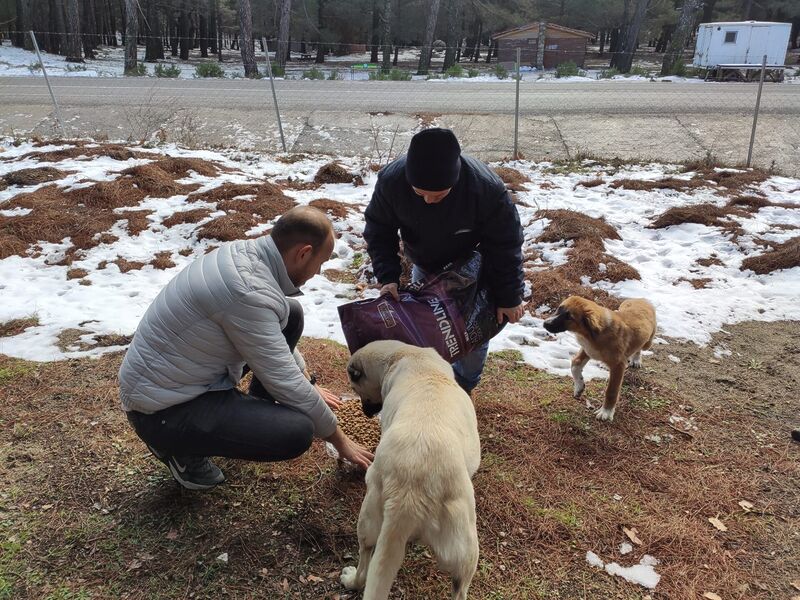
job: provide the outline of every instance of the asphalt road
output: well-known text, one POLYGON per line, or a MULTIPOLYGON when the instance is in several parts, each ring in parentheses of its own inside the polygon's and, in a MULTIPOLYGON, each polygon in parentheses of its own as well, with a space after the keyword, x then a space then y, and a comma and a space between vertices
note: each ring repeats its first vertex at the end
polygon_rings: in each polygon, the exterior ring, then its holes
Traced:
MULTIPOLYGON (((580 155, 641 160, 684 161, 712 154, 724 163, 742 164, 747 156, 758 84, 634 82, 615 81, 587 83, 520 83, 519 149, 525 158, 537 160, 568 159, 580 155)), ((433 123, 454 129, 465 150, 485 160, 500 160, 513 154, 515 82, 478 82, 278 81, 276 85, 287 151, 368 157, 380 163, 403 151, 415 129, 433 123)), ((173 80, 122 78, 59 77, 51 79, 65 122, 66 134, 116 140, 164 140, 188 146, 211 145, 265 151, 282 151, 268 80, 173 80)), ((775 167, 789 175, 800 175, 800 85, 767 83, 764 87, 754 150, 754 164, 775 167)), ((51 100, 43 77, 0 78, 0 135, 58 135, 51 100)))
MULTIPOLYGON (((673 113, 680 114, 736 113, 752 112, 756 97, 757 84, 717 83, 624 82, 615 81, 590 83, 545 83, 523 82, 520 87, 520 107, 522 112, 549 115, 598 113, 631 115, 673 113)), ((418 112, 459 113, 513 113, 515 90, 514 82, 468 82, 424 81, 401 82, 357 81, 277 81, 276 86, 281 106, 289 110, 393 112, 411 114, 418 112)), ((173 102, 187 108, 222 105, 245 110, 263 108, 265 103, 271 100, 268 80, 162 80, 156 79, 64 77, 52 79, 54 92, 62 105, 79 107, 101 107, 173 102)), ((42 78, 21 77, 0 79, 0 104, 50 105, 50 98, 42 78)), ((800 115, 800 85, 766 84, 761 106, 764 113, 800 115)))

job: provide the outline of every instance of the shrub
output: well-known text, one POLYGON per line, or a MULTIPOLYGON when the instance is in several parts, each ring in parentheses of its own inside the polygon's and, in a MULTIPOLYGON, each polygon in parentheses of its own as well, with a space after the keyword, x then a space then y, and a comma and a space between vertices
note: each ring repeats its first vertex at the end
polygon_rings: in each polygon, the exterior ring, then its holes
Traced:
POLYGON ((207 62, 196 66, 195 73, 195 77, 200 78, 206 78, 210 77, 217 78, 224 78, 225 74, 223 69, 217 62, 207 62))
POLYGON ((125 76, 147 76, 147 69, 145 63, 137 63, 135 68, 125 70, 125 76))
POLYGON ((303 71, 302 79, 317 80, 325 80, 325 75, 323 71, 316 67, 311 67, 313 68, 303 71))
POLYGON ((467 71, 467 76, 470 78, 474 78, 480 75, 480 71, 476 68, 469 68, 467 71))
POLYGON ((577 76, 581 76, 585 75, 585 72, 579 69, 577 65, 572 61, 568 61, 557 65, 556 70, 556 77, 559 78, 577 76))
POLYGON ((450 67, 444 72, 450 77, 464 77, 464 70, 461 65, 456 63, 450 67))
POLYGON ((494 67, 494 73, 498 79, 506 79, 508 76, 508 71, 503 65, 498 63, 494 67))
POLYGON ((338 80, 342 79, 342 78, 338 70, 334 69, 329 73, 328 80, 338 80))
POLYGON ((86 66, 82 64, 70 64, 66 67, 67 72, 83 72, 87 70, 86 66))
POLYGON ((278 65, 273 64, 271 67, 273 77, 279 78, 281 77, 285 77, 286 73, 285 67, 282 67, 278 65))
POLYGON ((635 65, 629 71, 628 75, 632 76, 636 76, 649 77, 650 73, 647 69, 639 65, 635 65))
POLYGON ((180 67, 176 65, 172 65, 166 66, 158 63, 154 69, 154 73, 156 77, 161 78, 176 78, 180 76, 181 72, 180 67))
POLYGON ((614 67, 603 70, 599 73, 598 79, 611 79, 616 76, 620 74, 620 71, 614 67))
POLYGON ((412 72, 394 68, 388 72, 380 71, 369 72, 369 80, 379 80, 384 81, 388 80, 395 81, 408 81, 412 79, 412 72))

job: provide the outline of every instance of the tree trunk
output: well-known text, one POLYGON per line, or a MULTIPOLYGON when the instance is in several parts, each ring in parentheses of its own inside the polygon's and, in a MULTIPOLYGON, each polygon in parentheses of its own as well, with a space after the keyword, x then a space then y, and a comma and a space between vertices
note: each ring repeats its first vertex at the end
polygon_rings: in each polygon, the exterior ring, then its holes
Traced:
POLYGON ((703 14, 701 22, 712 22, 713 14, 717 0, 705 0, 703 8, 703 14))
POLYGON ((684 60, 683 55, 687 41, 694 26, 697 13, 702 8, 703 0, 685 0, 682 9, 678 24, 676 30, 671 39, 668 50, 663 59, 661 74, 663 76, 673 74, 682 70, 684 60))
POLYGON ((663 25, 661 35, 656 45, 655 52, 658 53, 665 53, 670 42, 675 29, 675 25, 673 24, 663 25))
POLYGON ((276 53, 276 63, 281 69, 285 69, 290 49, 289 39, 290 31, 291 0, 282 0, 281 4, 278 35, 278 43, 276 53))
POLYGON ((398 65, 399 57, 399 45, 395 45, 394 48, 394 56, 392 61, 392 65, 396 67, 398 65))
POLYGON ((174 9, 169 20, 170 40, 171 57, 178 57, 179 33, 179 27, 177 13, 174 9))
POLYGON ((180 59, 186 61, 189 59, 190 50, 189 21, 189 14, 187 4, 187 0, 181 0, 180 5, 179 22, 179 51, 180 59))
POLYGON ((199 11, 199 41, 201 57, 206 58, 208 57, 209 36, 209 31, 207 14, 206 12, 207 6, 199 11))
POLYGON ((95 14, 92 0, 83 0, 81 14, 81 20, 82 42, 85 58, 90 59, 95 58, 94 49, 94 36, 96 32, 95 14))
POLYGON ((381 17, 383 28, 383 38, 382 43, 383 47, 382 70, 388 72, 390 69, 392 41, 391 37, 392 19, 392 0, 384 0, 383 8, 381 17))
POLYGON ((471 60, 477 63, 480 59, 481 40, 483 32, 482 27, 482 20, 478 19, 478 31, 473 50, 471 54, 471 60))
POLYGON ((214 8, 215 22, 216 26, 218 62, 223 62, 223 53, 222 28, 221 26, 222 22, 220 12, 220 0, 214 0, 214 8))
POLYGON ((323 64, 325 59, 324 32, 325 28, 325 21, 323 15, 325 7, 325 0, 317 0, 317 8, 318 26, 317 24, 318 34, 317 50, 316 52, 315 63, 319 64, 323 64))
POLYGON ((65 24, 63 0, 55 0, 53 3, 53 14, 56 30, 59 34, 58 51, 59 54, 64 54, 68 45, 65 24))
POLYGON ((83 62, 81 51, 80 22, 80 18, 78 4, 78 0, 65 0, 65 23, 67 35, 66 54, 66 61, 71 62, 83 62))
POLYGON ((423 43, 421 50, 418 70, 417 74, 422 75, 428 74, 430 67, 432 51, 432 46, 434 39, 436 25, 440 4, 440 0, 431 0, 423 43))
POLYGON ((449 68, 455 64, 456 50, 456 46, 460 37, 460 26, 462 0, 448 0, 447 13, 447 19, 446 46, 442 71, 446 72, 449 68))
POLYGON ((372 0, 372 19, 371 42, 371 47, 370 62, 374 64, 378 62, 379 58, 380 30, 380 13, 378 0, 372 0))
POLYGON ((630 72, 635 51, 638 45, 638 37, 650 0, 638 0, 632 20, 626 28, 626 33, 621 51, 617 55, 616 68, 622 73, 626 73, 630 72))
POLYGON ((487 49, 486 63, 490 63, 494 51, 495 55, 497 51, 497 41, 491 38, 490 38, 488 50, 487 49))
POLYGON ((599 54, 601 57, 604 53, 605 46, 606 42, 606 30, 604 29, 600 31, 599 40, 599 54))
POLYGON ((124 69, 126 73, 137 68, 137 29, 138 21, 136 0, 125 0, 125 32, 124 69))
POLYGON ((750 20, 751 18, 752 8, 753 4, 753 0, 743 0, 742 5, 742 20, 750 20))
POLYGON ((217 29, 216 6, 216 0, 208 0, 207 11, 208 9, 208 34, 210 46, 210 54, 217 54, 217 29))
POLYGON ((252 77, 258 75, 253 46, 252 19, 252 12, 250 0, 239 0, 238 5, 238 14, 241 33, 240 40, 240 49, 246 77, 252 77))
POLYGON ((16 0, 16 10, 15 31, 12 37, 12 42, 15 47, 25 47, 26 39, 30 36, 26 32, 30 30, 30 25, 28 21, 28 0, 16 0))
POLYGON ((144 29, 146 37, 145 44, 145 62, 154 62, 163 57, 163 48, 160 35, 161 29, 159 9, 156 4, 157 0, 147 0, 146 11, 147 17, 144 29))
POLYGON ((117 38, 117 31, 115 14, 110 0, 108 0, 107 4, 107 8, 109 17, 109 24, 111 40, 111 46, 116 48, 118 43, 117 38))

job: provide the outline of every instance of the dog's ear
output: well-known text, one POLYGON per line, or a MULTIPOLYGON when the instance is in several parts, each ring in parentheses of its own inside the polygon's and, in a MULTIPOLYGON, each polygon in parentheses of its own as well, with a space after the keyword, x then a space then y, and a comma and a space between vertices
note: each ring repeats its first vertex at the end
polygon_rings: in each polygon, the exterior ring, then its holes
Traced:
POLYGON ((347 369, 350 380, 354 382, 358 382, 363 375, 362 371, 357 368, 353 365, 349 365, 347 369))
POLYGON ((602 321, 599 315, 594 310, 587 310, 582 317, 582 322, 592 339, 594 339, 598 333, 599 334, 603 327, 602 321))

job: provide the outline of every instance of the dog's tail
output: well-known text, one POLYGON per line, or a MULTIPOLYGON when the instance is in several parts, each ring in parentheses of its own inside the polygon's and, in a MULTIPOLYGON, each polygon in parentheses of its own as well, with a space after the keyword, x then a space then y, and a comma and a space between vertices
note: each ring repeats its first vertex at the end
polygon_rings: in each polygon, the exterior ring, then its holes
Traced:
POLYGON ((413 532, 409 520, 404 518, 400 515, 389 512, 384 519, 369 566, 363 600, 386 600, 389 596, 390 591, 404 558, 406 545, 413 532))

